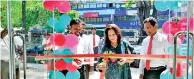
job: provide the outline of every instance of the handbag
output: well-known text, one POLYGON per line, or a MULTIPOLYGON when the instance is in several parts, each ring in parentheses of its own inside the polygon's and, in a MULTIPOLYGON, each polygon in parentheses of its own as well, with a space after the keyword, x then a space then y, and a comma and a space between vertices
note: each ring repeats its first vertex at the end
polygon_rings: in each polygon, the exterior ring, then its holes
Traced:
MULTIPOLYGON (((134 48, 130 47, 129 45, 127 46, 126 42, 123 41, 123 43, 125 50, 125 54, 131 54, 129 53, 134 54, 135 54, 137 53, 133 53, 134 48)), ((140 59, 135 59, 130 63, 130 67, 139 68, 140 59)))

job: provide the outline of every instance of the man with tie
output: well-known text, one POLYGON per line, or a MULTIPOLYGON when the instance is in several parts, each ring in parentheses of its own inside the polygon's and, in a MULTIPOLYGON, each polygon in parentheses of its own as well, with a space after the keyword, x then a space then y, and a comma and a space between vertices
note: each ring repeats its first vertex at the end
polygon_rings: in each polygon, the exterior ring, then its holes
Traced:
MULTIPOLYGON (((167 54, 168 47, 168 43, 167 36, 162 34, 162 33, 157 32, 158 25, 156 19, 152 17, 150 17, 144 20, 144 28, 148 36, 143 40, 142 45, 142 49, 140 53, 140 54, 151 55, 158 55, 167 54)), ((168 61, 166 60, 141 60, 140 63, 140 74, 139 78, 142 79, 160 79, 160 75, 165 69, 166 71, 168 61)))
MULTIPOLYGON (((100 43, 100 38, 96 33, 96 28, 94 26, 91 30, 92 32, 93 33, 88 36, 92 39, 91 40, 93 46, 93 50, 94 54, 98 54, 99 53, 98 49, 99 41, 100 43)), ((94 67, 94 71, 98 71, 96 69, 96 65, 95 63, 93 69, 94 67)), ((94 58, 95 61, 97 61, 97 58, 94 58)))
POLYGON ((96 28, 94 27, 91 29, 92 33, 91 35, 90 35, 92 39, 93 46, 94 54, 98 54, 98 46, 100 41, 100 37, 96 34, 96 28))

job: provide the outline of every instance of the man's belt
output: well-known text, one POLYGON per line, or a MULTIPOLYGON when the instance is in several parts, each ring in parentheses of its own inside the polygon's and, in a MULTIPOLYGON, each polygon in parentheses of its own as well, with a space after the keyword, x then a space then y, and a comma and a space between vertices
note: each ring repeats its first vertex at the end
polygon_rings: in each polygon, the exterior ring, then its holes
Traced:
POLYGON ((150 67, 150 70, 159 70, 164 69, 168 66, 160 66, 156 67, 150 67))

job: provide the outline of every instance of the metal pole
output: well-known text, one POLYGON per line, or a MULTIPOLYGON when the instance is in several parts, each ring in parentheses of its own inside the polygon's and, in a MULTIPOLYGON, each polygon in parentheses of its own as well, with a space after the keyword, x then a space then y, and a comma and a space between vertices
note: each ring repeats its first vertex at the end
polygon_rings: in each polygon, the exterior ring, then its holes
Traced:
POLYGON ((25 35, 27 31, 25 30, 27 30, 26 27, 26 1, 24 0, 22 0, 22 25, 24 32, 25 35))
POLYGON ((173 69, 174 67, 173 72, 173 79, 176 79, 176 52, 177 54, 176 50, 177 46, 176 48, 177 44, 177 40, 176 40, 178 35, 182 32, 179 32, 175 34, 174 39, 174 48, 173 61, 173 69))
MULTIPOLYGON (((50 61, 54 64, 50 64, 53 65, 54 69, 53 68, 54 72, 54 79, 56 78, 55 69, 55 59, 53 59, 50 61)), ((53 18, 54 18, 54 10, 53 9, 52 14, 53 18)), ((54 27, 54 19, 53 20, 53 24, 52 22, 53 26, 54 27)), ((53 33, 54 35, 54 28, 53 27, 53 33)), ((54 50, 55 48, 55 43, 54 45, 54 50)), ((55 38, 54 36, 53 40, 55 38)))
POLYGON ((26 62, 27 64, 26 59, 26 44, 25 40, 27 39, 25 39, 26 29, 27 31, 26 26, 26 1, 24 0, 22 0, 22 26, 24 30, 24 35, 23 36, 21 35, 16 35, 19 36, 22 38, 23 42, 23 49, 24 47, 23 52, 23 62, 24 76, 23 74, 24 78, 25 79, 26 79, 26 68, 27 70, 26 66, 26 62))
POLYGON ((189 1, 188 0, 187 7, 187 50, 186 63, 187 67, 186 68, 186 79, 188 79, 188 75, 189 71, 188 73, 189 67, 188 63, 189 65, 189 33, 190 27, 189 29, 190 26, 190 22, 189 24, 190 21, 189 20, 190 16, 189 18, 190 14, 190 11, 189 13, 190 9, 189 1))
POLYGON ((193 45, 192 43, 192 68, 191 66, 192 70, 192 74, 190 75, 192 75, 192 79, 194 79, 194 74, 193 76, 194 72, 194 69, 193 71, 194 65, 194 36, 191 38, 193 38, 192 41, 193 45))
POLYGON ((27 64, 26 59, 26 46, 25 37, 25 33, 23 36, 23 49, 24 47, 23 52, 24 50, 23 55, 23 63, 24 75, 24 79, 26 79, 26 74, 27 66, 26 62, 27 64))
MULTIPOLYGON (((193 79, 194 77, 194 37, 193 35, 192 42, 192 64, 191 68, 192 68, 191 74, 191 78, 193 79)), ((190 7, 193 7, 193 1, 191 1, 191 2, 190 5, 191 3, 190 7)), ((193 16, 193 12, 190 13, 192 14, 191 17, 193 16)), ((193 11, 192 9, 191 11, 193 11)))
POLYGON ((15 58, 14 60, 15 56, 13 50, 12 40, 13 42, 12 37, 12 32, 11 19, 11 4, 9 0, 7 2, 7 19, 8 29, 9 43, 10 54, 9 67, 9 79, 15 79, 15 73, 14 75, 15 68, 14 70, 15 66, 14 68, 15 58))

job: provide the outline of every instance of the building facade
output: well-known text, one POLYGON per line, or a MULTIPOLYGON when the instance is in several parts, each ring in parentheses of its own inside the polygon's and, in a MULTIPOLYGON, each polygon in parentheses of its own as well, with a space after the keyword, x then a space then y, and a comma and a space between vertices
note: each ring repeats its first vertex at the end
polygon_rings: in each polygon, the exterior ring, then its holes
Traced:
MULTIPOLYGON (((97 31, 100 36, 103 36, 103 31, 107 24, 109 24, 113 23, 119 26, 122 30, 123 37, 124 36, 134 36, 138 35, 138 31, 140 28, 139 22, 137 14, 137 9, 134 7, 133 7, 130 9, 125 9, 125 3, 123 2, 108 2, 102 1, 104 2, 86 2, 82 4, 76 6, 72 6, 72 9, 78 11, 80 15, 80 19, 82 19, 88 25, 88 29, 90 27, 94 27, 98 28, 98 31, 97 31)), ((157 16, 159 27, 160 28, 161 28, 164 22, 170 19, 169 18, 169 17, 173 17, 175 15, 172 11, 167 11, 169 10, 161 12, 159 11, 157 12, 157 16)), ((176 12, 176 16, 177 14, 176 12)))

